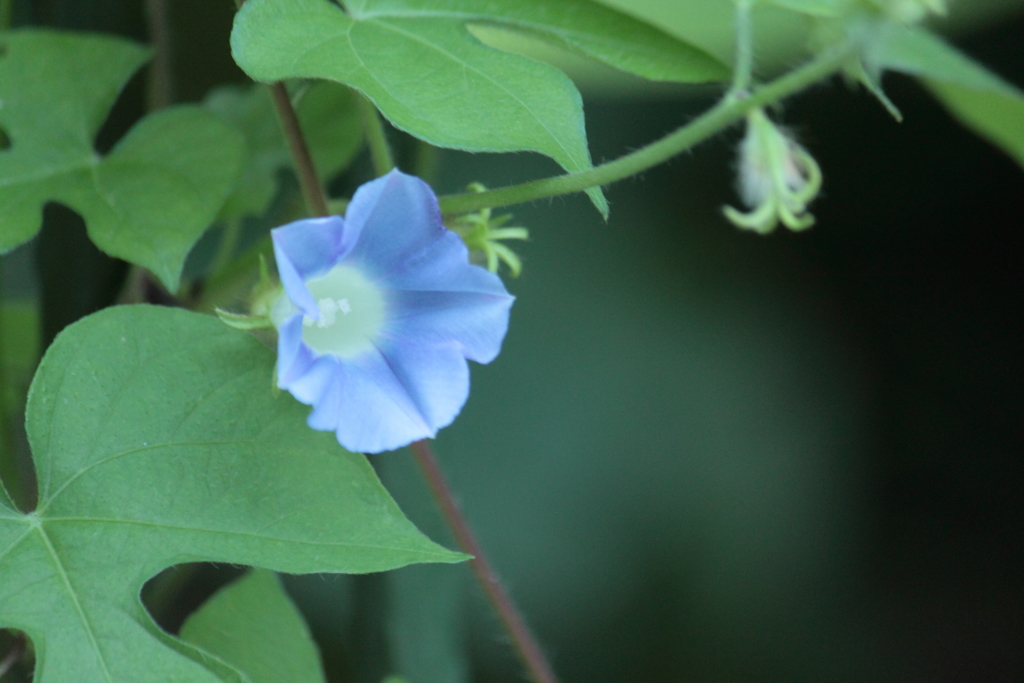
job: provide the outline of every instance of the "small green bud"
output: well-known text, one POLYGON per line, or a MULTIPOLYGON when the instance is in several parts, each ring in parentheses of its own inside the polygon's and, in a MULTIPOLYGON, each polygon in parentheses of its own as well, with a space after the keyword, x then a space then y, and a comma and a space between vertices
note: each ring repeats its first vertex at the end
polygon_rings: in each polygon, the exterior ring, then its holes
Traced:
MULTIPOLYGON (((472 258, 480 259, 492 273, 497 273, 500 262, 504 262, 508 268, 512 277, 518 277, 522 268, 522 262, 518 255, 501 241, 506 240, 526 240, 529 236, 528 229, 520 227, 503 227, 512 218, 511 214, 504 214, 493 218, 491 208, 486 208, 479 211, 457 217, 448 228, 461 237, 469 250, 472 258)), ((481 183, 471 183, 468 189, 478 192, 483 192, 486 188, 481 183)))
POLYGON ((739 149, 738 190, 741 198, 750 211, 745 213, 728 206, 723 209, 725 216, 738 227, 766 234, 774 230, 779 221, 791 229, 797 231, 810 228, 815 218, 807 212, 807 206, 819 193, 822 181, 820 168, 814 158, 788 134, 773 123, 759 107, 747 115, 747 131, 739 149))

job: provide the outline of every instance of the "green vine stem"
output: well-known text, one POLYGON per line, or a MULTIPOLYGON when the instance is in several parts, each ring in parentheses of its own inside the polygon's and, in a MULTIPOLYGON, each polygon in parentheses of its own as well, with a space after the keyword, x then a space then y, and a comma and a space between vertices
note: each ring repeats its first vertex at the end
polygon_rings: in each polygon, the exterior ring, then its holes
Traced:
POLYGON ((412 163, 412 174, 422 179, 429 184, 433 185, 440 161, 439 149, 436 147, 422 140, 416 139, 416 143, 414 155, 412 163))
POLYGON ((439 197, 442 214, 455 215, 483 209, 512 205, 585 190, 592 187, 605 185, 630 177, 659 164, 687 150, 741 120, 753 109, 775 103, 828 77, 841 68, 855 52, 857 45, 847 42, 821 53, 804 65, 753 91, 747 96, 738 96, 731 93, 697 119, 653 143, 620 158, 584 171, 546 178, 478 193, 471 192, 439 197))
POLYGON ((387 140, 385 128, 376 106, 360 93, 357 93, 359 110, 374 169, 377 176, 383 176, 395 167, 389 144, 387 140))
POLYGON ((235 254, 241 235, 243 225, 243 221, 241 217, 234 217, 225 221, 220 242, 210 268, 209 272, 215 274, 220 272, 231 261, 235 254))
POLYGON ((753 0, 734 0, 736 4, 735 21, 735 53, 734 76, 731 93, 735 95, 746 91, 751 87, 753 72, 753 37, 752 14, 753 0))

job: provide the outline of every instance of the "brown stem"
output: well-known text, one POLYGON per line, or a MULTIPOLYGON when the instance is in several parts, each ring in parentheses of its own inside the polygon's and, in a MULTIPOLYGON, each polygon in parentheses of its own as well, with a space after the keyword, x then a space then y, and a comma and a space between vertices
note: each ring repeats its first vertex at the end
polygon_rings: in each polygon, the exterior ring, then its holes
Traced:
POLYGON ((11 670, 20 659, 24 653, 26 648, 26 639, 23 634, 19 634, 15 639, 8 653, 0 662, 0 677, 2 677, 11 670))
POLYGON ((299 123, 298 118, 284 83, 279 81, 270 85, 273 101, 291 153, 310 216, 326 216, 330 214, 326 195, 317 175, 314 164, 299 123))
POLYGON ((511 638, 534 683, 558 683, 556 676, 536 640, 516 606, 501 584, 483 549, 477 541, 455 500, 429 444, 425 439, 410 445, 416 460, 448 524, 462 549, 475 558, 469 562, 480 585, 511 638))
POLYGON ((145 4, 150 38, 155 52, 151 66, 147 97, 149 110, 153 111, 170 105, 173 101, 172 63, 171 59, 172 45, 168 7, 166 0, 146 0, 145 4))

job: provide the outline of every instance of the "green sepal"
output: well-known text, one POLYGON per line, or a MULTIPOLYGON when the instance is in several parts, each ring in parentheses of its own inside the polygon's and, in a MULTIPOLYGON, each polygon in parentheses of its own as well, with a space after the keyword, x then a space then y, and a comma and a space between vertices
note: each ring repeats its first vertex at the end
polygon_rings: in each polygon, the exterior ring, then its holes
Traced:
POLYGON ((230 327, 241 330, 250 330, 271 328, 274 326, 269 316, 258 316, 232 313, 216 307, 215 312, 219 319, 230 327))
MULTIPOLYGON (((512 217, 510 213, 493 217, 491 208, 484 208, 479 211, 459 216, 451 221, 450 229, 461 237, 472 255, 482 258, 490 272, 497 273, 499 268, 499 262, 505 262, 512 277, 518 277, 522 269, 522 262, 519 256, 506 245, 502 244, 502 240, 529 240, 529 231, 522 227, 503 227, 512 217)), ((477 192, 482 192, 487 189, 479 182, 469 184, 468 189, 477 192)))

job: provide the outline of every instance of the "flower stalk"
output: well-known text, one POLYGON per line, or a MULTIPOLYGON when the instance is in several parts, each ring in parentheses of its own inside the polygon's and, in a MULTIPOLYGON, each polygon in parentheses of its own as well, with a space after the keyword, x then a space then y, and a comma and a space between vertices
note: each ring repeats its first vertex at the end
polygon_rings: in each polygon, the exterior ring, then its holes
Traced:
POLYGON ((735 53, 734 76, 731 93, 734 97, 746 92, 751 87, 753 75, 753 37, 752 14, 753 0, 735 0, 736 5, 735 20, 735 35, 736 44, 735 53))
POLYGON ((620 158, 583 171, 561 175, 481 192, 470 192, 439 197, 441 209, 445 215, 455 215, 492 207, 507 206, 580 191, 628 178, 684 152, 741 120, 753 109, 777 102, 830 76, 845 66, 859 46, 849 40, 818 55, 804 65, 765 85, 754 89, 747 98, 727 97, 695 120, 655 142, 620 158))

